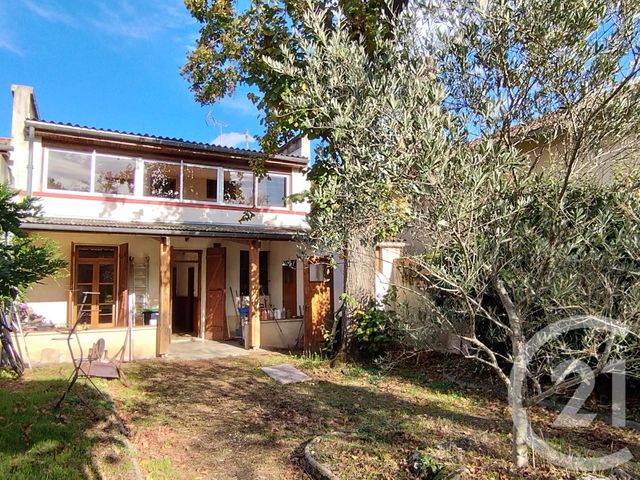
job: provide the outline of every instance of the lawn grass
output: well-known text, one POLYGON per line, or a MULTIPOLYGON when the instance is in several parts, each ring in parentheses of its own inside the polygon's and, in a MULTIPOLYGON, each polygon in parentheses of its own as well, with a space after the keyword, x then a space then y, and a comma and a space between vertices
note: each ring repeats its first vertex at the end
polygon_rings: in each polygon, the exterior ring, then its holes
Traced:
POLYGON ((55 365, 28 370, 22 378, 16 379, 4 375, 0 380, 0 479, 58 479, 62 480, 75 479, 107 478, 120 479, 131 478, 131 465, 127 449, 118 438, 118 433, 113 432, 111 405, 80 381, 58 411, 52 408, 66 386, 66 381, 71 371, 71 365, 55 365), (92 406, 97 416, 92 415, 78 400, 78 393, 82 394, 92 406))
MULTIPOLYGON (((507 405, 495 396, 463 390, 432 373, 399 370, 383 376, 378 370, 354 366, 333 369, 320 357, 287 357, 280 355, 258 355, 247 357, 194 362, 152 361, 128 365, 127 372, 132 384, 131 389, 111 382, 110 389, 128 426, 144 473, 150 478, 283 479, 307 479, 298 463, 304 443, 318 435, 340 432, 346 435, 330 435, 317 448, 318 454, 332 466, 344 480, 367 479, 408 479, 407 458, 416 450, 435 463, 452 471, 462 466, 468 469, 468 478, 573 479, 579 476, 552 467, 537 459, 535 468, 517 472, 511 465, 509 440, 511 427, 507 405), (260 371, 258 367, 283 362, 292 363, 313 377, 312 381, 300 384, 279 385, 260 371)), ((608 452, 628 445, 635 457, 640 456, 640 440, 637 432, 623 431, 599 423, 581 432, 549 428, 554 415, 541 409, 533 414, 534 428, 543 428, 553 442, 571 446, 576 452, 581 450, 608 452)))

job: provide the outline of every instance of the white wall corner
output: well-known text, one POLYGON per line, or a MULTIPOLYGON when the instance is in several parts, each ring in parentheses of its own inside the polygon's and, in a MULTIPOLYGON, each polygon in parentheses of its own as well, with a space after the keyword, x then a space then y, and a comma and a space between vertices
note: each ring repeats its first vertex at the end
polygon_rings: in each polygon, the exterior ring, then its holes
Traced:
POLYGON ((285 155, 291 155, 298 156, 304 158, 310 159, 311 153, 311 149, 309 137, 300 135, 287 142, 279 151, 279 153, 285 155))

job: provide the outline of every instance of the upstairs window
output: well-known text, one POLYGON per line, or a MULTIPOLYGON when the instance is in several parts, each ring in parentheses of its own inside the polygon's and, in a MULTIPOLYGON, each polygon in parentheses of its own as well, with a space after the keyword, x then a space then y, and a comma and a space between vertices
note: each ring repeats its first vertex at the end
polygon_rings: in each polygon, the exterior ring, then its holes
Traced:
POLYGON ((287 196, 287 176, 272 174, 258 182, 258 186, 257 197, 259 206, 280 207, 286 207, 285 199, 287 196))
POLYGON ((58 190, 82 192, 89 192, 91 185, 91 175, 92 155, 88 153, 53 151, 49 151, 48 156, 47 179, 47 188, 53 190, 58 190))
POLYGON ((253 189, 254 179, 253 172, 233 170, 224 170, 224 180, 223 199, 225 204, 253 206, 254 201, 253 189))
POLYGON ((134 182, 136 166, 136 162, 133 158, 114 156, 96 155, 95 166, 94 192, 123 195, 134 195, 134 182))
POLYGON ((180 175, 181 165, 177 164, 158 162, 144 162, 144 196, 174 199, 180 197, 180 175))
POLYGON ((204 167, 184 164, 183 169, 183 199, 201 201, 211 201, 216 202, 218 199, 218 168, 204 167))
POLYGON ((289 178, 286 174, 274 173, 257 182, 254 174, 251 170, 227 169, 222 167, 187 163, 183 161, 155 160, 101 153, 94 151, 90 153, 66 151, 46 148, 44 158, 44 189, 51 190, 144 198, 156 198, 222 204, 246 207, 261 206, 283 208, 287 206, 285 200, 289 192, 289 178))

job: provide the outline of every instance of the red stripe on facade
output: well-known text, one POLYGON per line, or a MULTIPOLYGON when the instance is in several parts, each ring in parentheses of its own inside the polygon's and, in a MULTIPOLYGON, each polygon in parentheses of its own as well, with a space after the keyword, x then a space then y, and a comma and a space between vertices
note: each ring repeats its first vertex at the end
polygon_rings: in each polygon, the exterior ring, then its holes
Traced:
POLYGON ((257 213, 275 213, 291 215, 307 215, 308 212, 283 209, 238 206, 230 205, 224 205, 205 203, 198 203, 160 200, 132 198, 112 197, 108 196, 92 195, 73 194, 54 192, 34 192, 33 196, 39 197, 60 198, 78 200, 103 201, 121 203, 170 206, 174 207, 201 208, 220 210, 249 211, 257 213))

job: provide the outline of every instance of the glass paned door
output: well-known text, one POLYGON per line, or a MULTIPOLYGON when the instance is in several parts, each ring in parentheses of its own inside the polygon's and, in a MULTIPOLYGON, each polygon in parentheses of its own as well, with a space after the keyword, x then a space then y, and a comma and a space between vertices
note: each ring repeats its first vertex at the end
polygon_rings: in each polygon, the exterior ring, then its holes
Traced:
POLYGON ((77 306, 81 303, 85 292, 98 292, 98 295, 89 295, 86 301, 91 303, 91 309, 90 322, 91 326, 100 328, 113 327, 115 322, 116 260, 115 247, 78 247, 76 251, 76 271, 74 288, 77 306))

